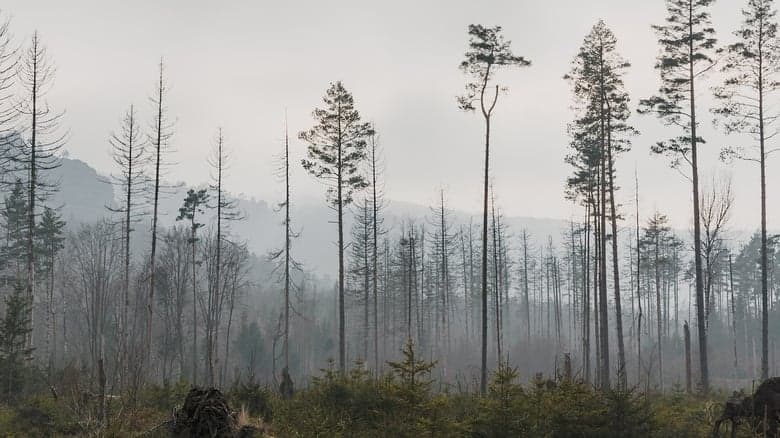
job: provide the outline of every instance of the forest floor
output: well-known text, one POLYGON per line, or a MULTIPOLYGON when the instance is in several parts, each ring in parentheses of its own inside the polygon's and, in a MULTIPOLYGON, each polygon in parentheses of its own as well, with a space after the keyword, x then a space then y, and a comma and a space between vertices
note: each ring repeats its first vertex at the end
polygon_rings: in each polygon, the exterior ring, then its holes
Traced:
MULTIPOLYGON (((219 436, 250 437, 662 437, 709 437, 728 397, 725 392, 714 391, 707 396, 688 394, 680 390, 663 393, 643 393, 636 390, 602 391, 578 381, 538 379, 526 385, 516 383, 517 373, 511 369, 501 369, 494 374, 486 397, 471 392, 431 391, 431 383, 420 375, 398 374, 377 378, 357 369, 345 376, 328 369, 307 387, 285 400, 273 389, 254 383, 237 383, 225 392, 225 402, 231 407, 234 434, 219 436)), ((191 385, 182 382, 163 386, 149 385, 132 397, 128 395, 107 397, 105 421, 99 421, 99 404, 92 393, 69 391, 31 393, 11 403, 0 404, 0 437, 68 437, 75 436, 120 437, 191 436, 171 434, 171 421, 181 415, 191 385)), ((762 426, 743 424, 738 427, 738 437, 755 437, 762 426)), ((720 436, 729 436, 729 426, 726 422, 720 436)))

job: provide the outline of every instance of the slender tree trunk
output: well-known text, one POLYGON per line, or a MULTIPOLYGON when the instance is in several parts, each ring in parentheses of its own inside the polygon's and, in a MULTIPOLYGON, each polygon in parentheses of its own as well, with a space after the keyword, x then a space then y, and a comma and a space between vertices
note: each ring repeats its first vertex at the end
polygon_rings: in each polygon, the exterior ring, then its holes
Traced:
POLYGON ((759 66, 758 70, 759 98, 758 104, 759 116, 760 159, 761 207, 761 274, 762 340, 761 379, 766 380, 769 376, 768 320, 769 318, 768 299, 768 266, 767 243, 766 206, 766 170, 765 133, 763 93, 763 57, 761 43, 759 43, 759 66))
POLYGON ((152 349, 153 303, 154 303, 156 258, 159 193, 161 178, 161 161, 163 134, 163 94, 164 90, 163 77, 163 65, 161 60, 160 67, 160 71, 158 88, 155 141, 155 178, 153 200, 152 235, 151 240, 150 269, 150 274, 149 281, 150 287, 147 305, 146 346, 146 358, 148 375, 151 374, 152 349))
POLYGON ((705 393, 709 392, 709 379, 707 347, 707 337, 704 312, 704 294, 701 255, 701 238, 699 188, 697 146, 698 141, 695 108, 695 75, 694 70, 695 54, 693 46, 693 8, 694 2, 689 2, 689 35, 688 39, 689 49, 690 117, 691 127, 691 153, 694 235, 694 253, 696 296, 696 304, 701 382, 701 390, 705 393))
MULTIPOLYGON (((607 123, 607 149, 609 172, 609 189, 611 220, 612 238, 612 250, 613 276, 615 303, 616 327, 616 332, 618 344, 618 384, 621 389, 627 388, 627 372, 626 367, 622 317, 622 306, 620 290, 620 276, 618 258, 618 241, 617 214, 615 203, 614 164, 612 151, 611 138, 611 125, 609 117, 607 123)), ((609 102, 606 107, 609 109, 609 102)))
POLYGON ((488 211, 489 167, 489 150, 490 128, 490 116, 485 116, 486 129, 485 136, 485 152, 484 175, 483 206, 482 245, 482 274, 481 307, 482 313, 481 317, 482 333, 481 370, 480 391, 483 396, 487 393, 487 338, 488 334, 487 307, 487 252, 488 230, 488 211))
POLYGON ((192 275, 192 296, 193 300, 192 305, 192 316, 193 320, 192 325, 192 334, 193 338, 192 349, 192 384, 197 387, 198 377, 198 356, 197 352, 198 346, 197 301, 197 280, 196 245, 197 239, 196 234, 195 209, 193 209, 192 222, 191 253, 192 275))
POLYGON ((289 139, 287 130, 286 115, 285 116, 285 210, 285 251, 284 296, 284 337, 283 341, 284 361, 284 368, 289 371, 289 320, 290 298, 290 252, 291 240, 290 217, 290 193, 289 150, 289 139))
POLYGON ((378 211, 377 188, 377 148, 375 140, 372 136, 371 164, 372 192, 372 275, 373 301, 373 319, 374 325, 373 329, 374 347, 374 369, 378 377, 380 369, 378 347, 379 340, 378 333, 378 211))
POLYGON ((343 177, 342 172, 343 170, 342 143, 341 108, 339 104, 338 114, 339 120, 337 139, 337 189, 338 255, 339 268, 338 291, 338 308, 339 330, 339 370, 343 377, 346 373, 346 355, 345 332, 344 271, 344 246, 343 223, 343 177))
POLYGON ((364 270, 363 275, 364 282, 363 286, 364 290, 364 317, 363 360, 368 364, 369 346, 369 341, 370 337, 369 330, 369 324, 370 288, 369 242, 369 225, 367 221, 368 209, 368 200, 364 198, 363 213, 363 229, 362 233, 363 247, 362 261, 364 270))
POLYGON ((642 310, 641 285, 641 251, 640 230, 639 207, 639 191, 638 176, 635 171, 636 201, 636 252, 637 262, 636 273, 637 279, 636 283, 637 289, 636 288, 638 309, 637 324, 637 368, 638 372, 637 377, 637 382, 640 383, 642 371, 642 363, 641 356, 642 346, 641 342, 642 326, 642 319, 643 315, 642 310))
MULTIPOLYGON (((607 142, 606 117, 605 113, 606 103, 606 96, 601 92, 600 137, 599 165, 600 169, 599 189, 600 201, 600 226, 599 252, 600 257, 599 284, 600 339, 601 351, 601 359, 600 366, 602 377, 600 381, 600 386, 605 389, 610 387, 609 337, 607 290, 606 221, 606 197, 607 173, 606 164, 607 142)), ((602 91, 604 88, 604 78, 602 73, 600 79, 602 91)), ((600 53, 601 72, 603 72, 603 60, 600 53)), ((603 47, 599 50, 603 51, 603 47)))
POLYGON ((528 244, 528 239, 527 230, 524 229, 522 233, 523 245, 523 309, 525 318, 526 332, 526 345, 530 346, 531 325, 528 279, 528 256, 527 252, 528 244))
POLYGON ((731 302, 732 324, 733 347, 734 359, 734 366, 735 378, 738 371, 737 339, 737 332, 736 309, 736 303, 734 297, 734 283, 732 263, 732 257, 730 252, 729 254, 729 273, 731 302))
POLYGON ((691 393, 692 391, 692 383, 691 360, 691 342, 689 326, 686 320, 683 327, 684 329, 684 336, 685 358, 685 376, 686 392, 691 393))
POLYGON ((583 311, 582 325, 583 337, 583 363, 585 382, 591 383, 591 365, 590 308, 590 241, 591 229, 590 225, 591 221, 591 204, 587 203, 586 207, 585 224, 585 245, 583 257, 583 311))
POLYGON ((497 232, 495 206, 495 201, 493 198, 492 207, 492 234, 494 282, 494 304, 497 356, 497 366, 500 366, 502 362, 501 329, 500 295, 498 264, 497 232))
POLYGON ((658 234, 656 234, 655 241, 655 259, 654 263, 655 267, 655 278, 656 300, 656 311, 658 355, 658 363, 659 381, 661 392, 664 389, 662 352, 663 352, 662 318, 661 307, 661 301, 660 268, 659 264, 660 262, 659 249, 660 243, 658 234))
POLYGON ((37 165, 38 146, 37 142, 38 120, 37 108, 39 93, 38 73, 39 63, 38 37, 36 32, 33 37, 32 58, 32 71, 33 75, 31 87, 31 98, 32 102, 30 154, 27 223, 27 299, 31 304, 28 311, 29 329, 27 336, 27 347, 33 347, 33 340, 34 314, 33 310, 35 279, 35 209, 37 182, 37 165))
POLYGON ((217 196, 216 211, 217 227, 215 241, 216 246, 215 251, 214 279, 213 300, 212 305, 213 309, 212 316, 213 320, 210 339, 208 343, 208 349, 209 385, 214 387, 215 381, 215 356, 220 317, 219 313, 222 301, 222 264, 221 243, 223 238, 222 233, 223 206, 222 191, 223 155, 223 136, 220 128, 218 135, 217 144, 217 183, 216 188, 217 196))

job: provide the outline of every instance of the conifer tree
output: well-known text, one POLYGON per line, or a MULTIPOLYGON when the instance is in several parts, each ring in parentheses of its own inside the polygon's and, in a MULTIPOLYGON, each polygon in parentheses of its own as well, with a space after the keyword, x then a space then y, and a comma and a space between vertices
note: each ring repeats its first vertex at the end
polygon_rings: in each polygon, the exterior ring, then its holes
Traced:
POLYGON ((197 264, 196 249, 198 240, 197 231, 205 224, 198 222, 197 216, 204 213, 209 197, 207 189, 189 189, 182 205, 179 210, 179 214, 176 219, 178 221, 187 219, 190 223, 190 236, 188 240, 191 251, 190 259, 191 267, 192 295, 192 334, 193 338, 192 347, 192 362, 191 377, 193 385, 197 385, 198 373, 197 336, 198 329, 197 322, 197 264))
POLYGON ((710 54, 716 43, 708 9, 714 0, 665 0, 667 15, 665 24, 652 26, 659 38, 661 49, 655 68, 660 72, 661 85, 657 95, 640 101, 640 113, 654 113, 667 125, 680 127, 684 133, 676 137, 658 142, 651 148, 652 152, 669 156, 672 167, 677 168, 684 163, 690 166, 692 190, 694 236, 694 256, 695 294, 699 351, 701 390, 705 393, 709 391, 709 375, 707 349, 707 337, 704 313, 704 290, 701 253, 701 243, 698 146, 705 143, 699 134, 696 109, 696 83, 714 65, 710 54))
POLYGON ((323 182, 327 189, 326 199, 330 207, 336 211, 338 230, 338 261, 339 265, 338 294, 339 347, 339 370, 343 375, 346 371, 345 317, 344 288, 344 207, 351 204, 355 191, 364 189, 369 184, 360 172, 360 165, 366 158, 367 139, 372 135, 373 131, 371 124, 362 121, 359 112, 355 109, 353 96, 345 89, 342 83, 339 81, 330 85, 323 100, 325 108, 314 109, 313 114, 316 124, 311 129, 299 133, 299 138, 308 143, 307 154, 308 158, 302 160, 302 166, 311 174, 323 182))
MULTIPOLYGON (((630 66, 616 51, 617 39, 603 21, 599 21, 586 37, 573 63, 571 72, 564 77, 572 83, 578 117, 569 127, 575 153, 569 160, 576 168, 576 174, 569 182, 571 192, 586 199, 593 188, 589 185, 596 175, 599 209, 599 263, 600 345, 609 345, 607 305, 606 243, 608 236, 606 231, 607 203, 608 198, 611 226, 612 256, 618 354, 618 380, 621 387, 626 387, 626 373, 618 258, 617 219, 615 196, 615 157, 630 148, 630 136, 636 132, 627 122, 630 112, 628 108, 629 100, 622 78, 626 69, 630 66)), ((609 349, 605 348, 601 354, 600 381, 604 386, 609 386, 609 349)))
POLYGON ((3 226, 6 233, 6 244, 3 248, 2 255, 3 265, 7 266, 11 265, 14 272, 13 276, 16 278, 21 278, 23 273, 22 271, 25 261, 25 257, 27 246, 27 212, 28 212, 25 186, 21 179, 17 178, 9 194, 5 196, 4 205, 2 212, 3 226))
POLYGON ((2 389, 6 400, 12 400, 18 392, 23 382, 23 374, 25 366, 32 358, 33 348, 28 345, 27 339, 32 329, 30 317, 32 304, 26 295, 24 283, 17 281, 14 285, 12 292, 5 299, 5 315, 0 321, 0 378, 2 378, 2 389))
POLYGON ((467 74, 468 78, 464 94, 458 97, 459 107, 465 111, 475 111, 478 105, 485 122, 485 146, 483 202, 482 247, 482 286, 481 290, 482 332, 482 345, 480 387, 481 394, 485 395, 487 391, 487 334, 488 330, 487 311, 487 286, 488 214, 490 139, 491 118, 496 107, 500 91, 506 89, 497 84, 493 84, 496 72, 500 69, 508 67, 527 67, 531 62, 520 56, 513 54, 510 48, 510 41, 504 39, 501 26, 489 27, 471 24, 468 29, 469 37, 468 49, 465 54, 465 58, 459 68, 467 74))
POLYGON ((762 315, 761 368, 761 379, 767 379, 769 372, 769 330, 767 230, 766 217, 766 162, 768 155, 775 149, 767 148, 766 142, 778 134, 777 120, 780 115, 771 103, 777 98, 780 87, 780 45, 778 39, 778 28, 773 0, 748 0, 746 7, 742 11, 743 21, 739 29, 734 31, 737 41, 725 47, 721 71, 727 75, 722 84, 714 89, 714 94, 720 104, 712 111, 727 134, 736 133, 749 134, 753 141, 749 146, 730 146, 723 149, 721 154, 724 159, 736 158, 758 163, 760 173, 761 273, 761 311, 762 315))
POLYGON ((65 239, 63 233, 66 223, 54 209, 45 206, 37 231, 36 236, 40 253, 40 263, 41 273, 46 277, 46 298, 47 308, 46 317, 47 335, 46 340, 47 364, 50 374, 54 363, 54 359, 56 348, 56 315, 54 299, 55 269, 55 263, 58 255, 63 248, 65 239))

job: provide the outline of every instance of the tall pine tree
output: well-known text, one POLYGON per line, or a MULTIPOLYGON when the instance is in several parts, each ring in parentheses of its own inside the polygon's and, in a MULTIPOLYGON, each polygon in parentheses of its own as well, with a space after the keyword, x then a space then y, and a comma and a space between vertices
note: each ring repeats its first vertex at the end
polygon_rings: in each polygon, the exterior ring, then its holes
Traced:
POLYGON ((501 86, 493 83, 497 70, 511 66, 520 67, 530 66, 530 61, 511 52, 510 41, 504 39, 501 26, 489 27, 471 24, 468 29, 469 37, 468 49, 465 54, 465 58, 459 66, 468 76, 464 94, 458 97, 459 107, 465 111, 475 111, 478 106, 485 122, 485 141, 483 199, 482 252, 482 287, 481 291, 482 331, 482 344, 480 390, 484 396, 487 392, 487 335, 488 331, 487 308, 488 232, 488 213, 490 146, 490 135, 491 119, 497 104, 501 86))
POLYGON ((777 97, 777 92, 780 88, 778 73, 780 69, 780 50, 774 0, 748 0, 746 8, 742 10, 743 23, 734 33, 738 40, 727 46, 721 68, 726 77, 723 83, 714 89, 714 94, 720 103, 713 111, 726 133, 736 133, 749 134, 754 142, 748 147, 727 147, 722 150, 722 157, 726 159, 736 158, 758 163, 760 172, 761 276, 761 315, 762 320, 761 363, 761 379, 767 379, 769 374, 768 307, 768 271, 766 205, 766 162, 769 152, 765 143, 779 132, 776 122, 780 114, 771 104, 777 97))
POLYGON ((661 85, 657 94, 640 102, 640 113, 654 113, 667 125, 680 127, 683 134, 652 145, 652 152, 670 157, 672 166, 677 168, 684 163, 690 167, 692 188, 694 239, 695 294, 701 382, 701 390, 706 393, 709 389, 709 375, 707 349, 707 337, 704 312, 704 285, 701 252, 701 241, 698 146, 705 142, 698 132, 698 125, 696 111, 696 83, 713 66, 712 51, 716 43, 708 9, 714 0, 665 0, 667 15, 665 24, 652 26, 659 38, 661 49, 655 68, 660 72, 661 85))
POLYGON ((311 174, 323 182, 327 189, 326 199, 330 207, 336 211, 338 230, 338 262, 339 266, 338 285, 339 357, 339 369, 342 374, 346 372, 345 314, 344 289, 345 264, 344 259, 344 207, 351 204, 355 191, 364 189, 369 184, 360 172, 360 165, 366 158, 367 139, 373 134, 373 126, 369 123, 363 122, 359 113, 355 108, 353 96, 345 89, 342 83, 339 81, 331 84, 323 100, 325 107, 313 110, 313 114, 316 124, 311 129, 299 133, 299 138, 308 143, 307 158, 302 161, 302 166, 311 174))

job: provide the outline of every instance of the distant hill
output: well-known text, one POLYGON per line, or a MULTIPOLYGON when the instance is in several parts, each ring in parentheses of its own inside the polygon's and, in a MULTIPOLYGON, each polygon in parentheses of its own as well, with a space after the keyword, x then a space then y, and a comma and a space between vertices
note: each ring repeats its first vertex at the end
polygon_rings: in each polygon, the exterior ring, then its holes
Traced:
MULTIPOLYGON (((90 222, 102 217, 108 217, 112 214, 105 208, 114 200, 114 188, 106 182, 108 178, 82 161, 65 157, 54 175, 60 182, 60 190, 53 196, 52 203, 60 207, 64 218, 71 224, 90 222)), ((336 271, 336 242, 335 213, 323 202, 293 203, 292 213, 293 227, 300 232, 300 237, 294 241, 294 256, 308 268, 326 276, 336 271)), ((239 208, 245 217, 243 221, 230 223, 229 227, 233 233, 247 240, 252 251, 261 256, 282 244, 282 215, 274 211, 273 205, 263 200, 240 198, 236 200, 239 208)), ((558 242, 562 232, 569 226, 567 221, 557 219, 518 217, 508 217, 504 220, 516 238, 521 228, 527 228, 535 243, 545 243, 548 235, 558 242)), ((419 222, 432 215, 429 207, 401 201, 388 201, 384 212, 386 228, 398 229, 402 221, 409 219, 419 222)), ((180 186, 165 193, 160 205, 160 221, 163 226, 173 225, 187 187, 180 186)), ((467 224, 472 216, 468 212, 453 211, 450 216, 454 224, 467 224)), ((140 236, 145 235, 144 228, 149 226, 148 219, 136 225, 140 236)), ((349 213, 344 231, 349 232, 352 221, 349 213)), ((476 214, 473 219, 476 226, 481 220, 476 214)))
POLYGON ((91 221, 107 216, 110 212, 105 208, 112 202, 114 189, 107 181, 106 177, 99 175, 97 171, 84 162, 76 159, 64 158, 59 168, 54 171, 53 179, 60 182, 60 189, 52 196, 51 205, 59 207, 64 219, 69 223, 91 221))

